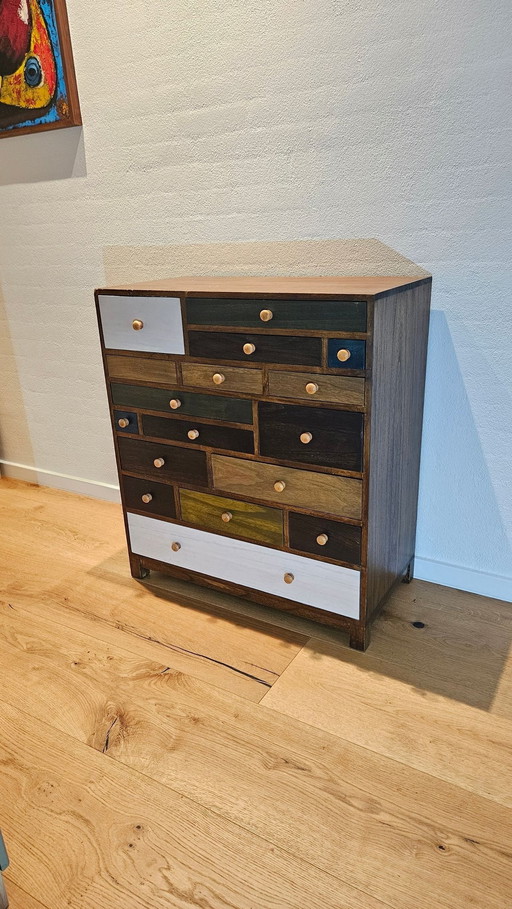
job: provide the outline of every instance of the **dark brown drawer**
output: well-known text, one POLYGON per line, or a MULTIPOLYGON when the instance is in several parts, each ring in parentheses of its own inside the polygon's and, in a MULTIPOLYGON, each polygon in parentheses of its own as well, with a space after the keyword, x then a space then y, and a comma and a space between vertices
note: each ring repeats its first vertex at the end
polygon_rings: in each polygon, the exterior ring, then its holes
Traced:
POLYGON ((225 426, 205 423, 193 418, 185 420, 147 415, 142 415, 143 435, 159 438, 185 442, 191 445, 204 446, 225 450, 231 450, 248 453, 254 453, 254 437, 252 431, 233 428, 225 426))
POLYGON ((289 517, 289 538, 290 548, 300 551, 356 565, 360 565, 361 553, 361 528, 356 526, 313 516, 290 512, 289 517))
POLYGON ((248 424, 252 423, 252 406, 249 400, 197 393, 187 392, 181 389, 165 389, 112 383, 111 388, 113 402, 118 405, 172 413, 173 411, 194 416, 248 424))
POLYGON ((208 484, 205 453, 162 443, 156 443, 119 437, 118 442, 119 455, 122 469, 129 472, 141 473, 159 480, 162 479, 204 486, 208 484), (158 468, 155 462, 163 462, 158 468))
POLYGON ((354 471, 362 471, 363 415, 349 411, 271 403, 258 403, 260 450, 261 455, 278 459, 297 461, 305 464, 316 465, 354 471))
POLYGON ((189 324, 257 328, 261 328, 263 324, 270 328, 323 330, 351 332, 366 332, 366 301, 354 301, 306 299, 258 299, 252 298, 189 297, 186 302, 187 320, 189 324))
POLYGON ((126 508, 145 512, 155 515, 174 518, 176 515, 173 486, 133 477, 123 476, 121 478, 126 508))
POLYGON ((251 332, 235 333, 189 331, 189 348, 191 356, 216 360, 238 360, 248 362, 263 362, 317 366, 321 366, 321 339, 297 336, 255 334, 251 332))

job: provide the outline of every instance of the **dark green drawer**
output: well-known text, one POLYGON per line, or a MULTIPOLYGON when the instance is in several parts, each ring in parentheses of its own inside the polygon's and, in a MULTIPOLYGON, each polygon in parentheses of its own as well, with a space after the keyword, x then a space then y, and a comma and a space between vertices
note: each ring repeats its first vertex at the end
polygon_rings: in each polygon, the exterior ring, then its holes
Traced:
POLYGON ((248 362, 262 362, 316 366, 321 366, 321 339, 299 336, 253 334, 252 332, 234 333, 189 331, 189 348, 191 357, 206 358, 212 361, 221 360, 235 360, 248 362), (247 344, 255 349, 248 353, 243 350, 247 344))
POLYGON ((366 332, 366 302, 360 301, 297 299, 284 300, 274 299, 220 298, 216 297, 200 298, 191 297, 186 300, 187 320, 189 324, 202 325, 259 328, 264 324, 269 328, 319 330, 354 332, 366 332))
POLYGON ((359 472, 362 468, 363 434, 363 414, 325 408, 306 407, 266 402, 258 403, 260 451, 261 455, 278 459, 359 472))
POLYGON ((247 453, 254 453, 254 436, 252 430, 235 428, 220 424, 203 423, 195 418, 188 420, 145 414, 142 417, 142 429, 144 436, 183 442, 193 446, 204 446, 224 450, 230 450, 247 453))
POLYGON ((225 421, 252 424, 252 406, 250 401, 222 396, 209 395, 186 392, 180 389, 164 389, 112 383, 111 390, 114 404, 126 407, 134 407, 170 413, 176 413, 225 421), (179 407, 171 407, 171 401, 179 402, 179 407))

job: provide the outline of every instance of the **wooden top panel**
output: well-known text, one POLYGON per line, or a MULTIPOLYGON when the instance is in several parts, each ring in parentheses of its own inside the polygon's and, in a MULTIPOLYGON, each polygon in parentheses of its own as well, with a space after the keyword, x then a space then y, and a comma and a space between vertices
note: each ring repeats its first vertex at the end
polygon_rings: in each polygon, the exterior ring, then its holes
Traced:
POLYGON ((355 277, 331 276, 327 277, 305 276, 283 277, 216 277, 201 276, 197 277, 176 277, 103 289, 99 292, 126 291, 151 291, 172 294, 222 294, 226 293, 243 294, 291 294, 303 296, 310 294, 319 295, 358 295, 364 297, 381 295, 398 288, 411 287, 426 281, 430 282, 432 278, 423 276, 415 277, 392 276, 388 277, 355 277))

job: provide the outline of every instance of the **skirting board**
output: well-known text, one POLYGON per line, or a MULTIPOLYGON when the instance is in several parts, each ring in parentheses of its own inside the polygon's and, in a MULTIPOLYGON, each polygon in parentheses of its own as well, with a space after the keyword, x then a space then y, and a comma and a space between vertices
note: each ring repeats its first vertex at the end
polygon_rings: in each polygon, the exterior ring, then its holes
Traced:
MULTIPOLYGON (((440 585, 458 589, 472 593, 512 602, 512 578, 416 556, 414 568, 414 574, 416 578, 440 585)), ((66 475, 57 472, 40 469, 12 462, 0 460, 3 475, 9 477, 74 493, 114 502, 120 502, 119 486, 66 475)))

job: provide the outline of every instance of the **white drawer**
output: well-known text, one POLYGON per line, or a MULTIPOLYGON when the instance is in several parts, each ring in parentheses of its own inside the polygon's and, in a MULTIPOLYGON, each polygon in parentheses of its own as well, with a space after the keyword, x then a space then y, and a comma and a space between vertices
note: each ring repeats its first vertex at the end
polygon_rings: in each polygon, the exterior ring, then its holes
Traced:
POLYGON ((360 571, 354 570, 245 542, 135 514, 127 514, 132 551, 137 554, 292 600, 354 619, 359 619, 360 571), (178 542, 181 548, 175 553, 171 548, 171 542, 178 542), (285 574, 293 575, 292 584, 284 581, 285 574))
POLYGON ((179 354, 185 353, 180 300, 174 297, 127 296, 101 294, 98 298, 105 348, 179 354), (137 321, 142 322, 143 327, 139 330, 133 329, 133 323, 137 321))

